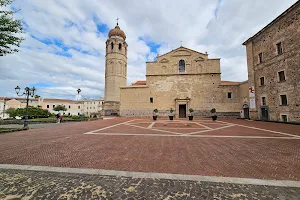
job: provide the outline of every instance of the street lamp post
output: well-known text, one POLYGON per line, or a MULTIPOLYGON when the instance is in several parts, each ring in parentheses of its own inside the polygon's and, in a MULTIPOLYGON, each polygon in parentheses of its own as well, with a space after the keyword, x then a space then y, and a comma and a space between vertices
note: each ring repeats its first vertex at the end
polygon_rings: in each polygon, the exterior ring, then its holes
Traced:
POLYGON ((6 97, 4 97, 4 101, 3 110, 3 120, 5 116, 5 114, 6 110, 5 112, 6 107, 5 109, 6 105, 6 97))
MULTIPOLYGON (((77 96, 77 104, 79 101, 79 97, 81 90, 79 87, 77 90, 78 95, 77 96)), ((82 108, 79 110, 82 111, 82 108)))
POLYGON ((79 95, 81 91, 81 89, 79 87, 77 90, 78 95, 77 98, 77 102, 79 99, 79 95))
POLYGON ((28 122, 28 111, 29 97, 34 97, 34 94, 36 90, 35 87, 31 88, 27 87, 25 88, 23 94, 18 94, 20 93, 20 89, 21 89, 18 85, 15 89, 16 92, 18 96, 21 96, 25 95, 26 99, 26 109, 25 118, 23 130, 24 128, 25 130, 29 129, 28 122))

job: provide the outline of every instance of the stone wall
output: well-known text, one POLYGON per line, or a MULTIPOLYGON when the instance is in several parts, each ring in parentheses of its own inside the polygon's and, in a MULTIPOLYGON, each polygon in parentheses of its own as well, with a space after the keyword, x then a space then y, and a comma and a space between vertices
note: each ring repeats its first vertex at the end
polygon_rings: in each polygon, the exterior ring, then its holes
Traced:
POLYGON ((255 93, 256 109, 251 109, 251 118, 256 119, 260 119, 261 115, 262 97, 266 97, 266 105, 269 110, 269 120, 274 121, 282 121, 281 115, 288 115, 288 121, 300 122, 300 51, 300 23, 299 19, 300 9, 300 2, 297 2, 295 5, 261 32, 246 43, 249 78, 249 86, 255 86, 255 93), (288 106, 283 106, 282 107, 280 97, 283 94, 287 95, 288 102, 288 106), (282 43, 283 53, 278 56, 276 45, 280 42, 282 43), (281 82, 279 81, 278 72, 280 71, 284 71, 286 80, 281 82), (260 77, 264 77, 265 86, 260 84, 260 77), (263 53, 263 60, 261 64, 259 61, 259 54, 263 53))
POLYGON ((101 115, 108 116, 114 115, 115 116, 119 116, 120 114, 120 102, 112 101, 105 101, 103 105, 103 110, 101 111, 101 115))
POLYGON ((155 109, 150 102, 150 94, 149 87, 145 86, 130 86, 128 87, 121 87, 121 91, 120 100, 121 104, 120 105, 120 116, 151 116, 152 114, 153 109, 155 109))

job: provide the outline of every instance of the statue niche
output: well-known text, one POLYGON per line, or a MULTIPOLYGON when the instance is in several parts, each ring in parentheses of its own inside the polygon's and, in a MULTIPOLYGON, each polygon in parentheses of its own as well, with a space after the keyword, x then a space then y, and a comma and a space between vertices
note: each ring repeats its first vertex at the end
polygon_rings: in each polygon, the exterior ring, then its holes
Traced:
POLYGON ((164 64, 164 66, 162 66, 161 70, 163 74, 167 74, 167 68, 164 64))
POLYGON ((196 73, 203 73, 203 66, 200 64, 199 63, 196 67, 196 73))
POLYGON ((159 62, 162 63, 168 63, 170 61, 168 60, 165 58, 164 58, 159 62))

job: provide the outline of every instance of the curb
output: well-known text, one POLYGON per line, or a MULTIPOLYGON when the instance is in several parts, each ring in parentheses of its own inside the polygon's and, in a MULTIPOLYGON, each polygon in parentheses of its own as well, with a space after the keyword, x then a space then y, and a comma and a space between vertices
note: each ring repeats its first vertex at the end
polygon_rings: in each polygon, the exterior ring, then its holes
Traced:
POLYGON ((98 169, 76 168, 51 167, 45 166, 20 165, 0 164, 0 169, 16 170, 39 171, 45 172, 68 173, 87 174, 91 175, 112 176, 126 177, 139 178, 150 178, 163 179, 180 180, 184 180, 202 182, 228 183, 235 184, 240 184, 261 185, 268 186, 289 187, 295 187, 300 188, 300 181, 280 180, 274 180, 256 179, 246 178, 224 177, 211 176, 191 175, 178 174, 156 173, 152 173, 123 171, 107 170, 98 169))

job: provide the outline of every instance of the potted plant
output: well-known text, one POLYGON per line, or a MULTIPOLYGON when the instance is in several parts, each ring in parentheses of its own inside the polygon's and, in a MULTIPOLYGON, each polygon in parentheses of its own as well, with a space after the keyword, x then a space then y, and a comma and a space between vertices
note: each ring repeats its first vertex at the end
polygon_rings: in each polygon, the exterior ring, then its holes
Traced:
POLYGON ((217 120, 216 110, 214 107, 213 110, 212 108, 210 112, 212 113, 212 119, 213 121, 217 120))
POLYGON ((157 120, 158 110, 159 109, 154 109, 153 112, 153 120, 157 120))
POLYGON ((191 122, 193 119, 193 114, 194 110, 191 108, 189 108, 189 111, 190 115, 188 117, 191 122))
POLYGON ((172 120, 174 119, 174 114, 173 113, 174 111, 172 107, 170 110, 169 119, 172 120))

